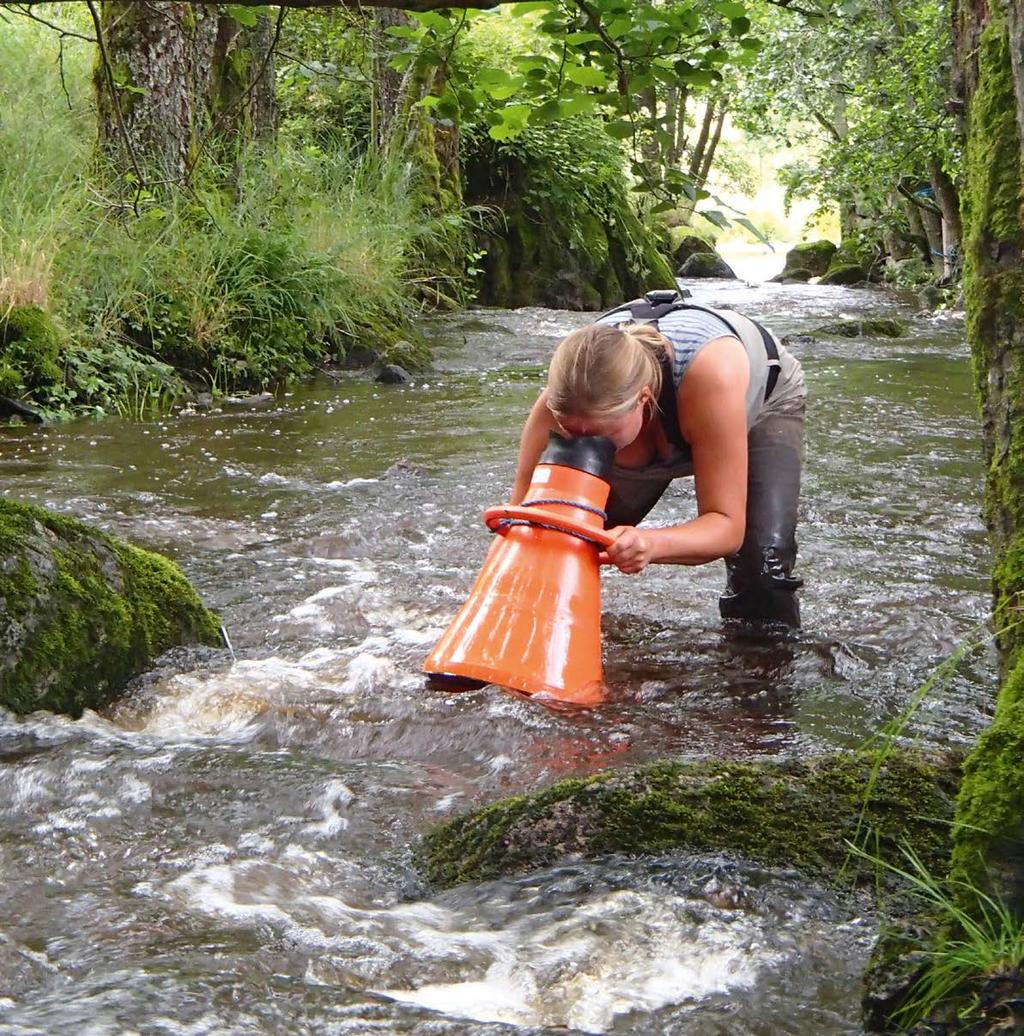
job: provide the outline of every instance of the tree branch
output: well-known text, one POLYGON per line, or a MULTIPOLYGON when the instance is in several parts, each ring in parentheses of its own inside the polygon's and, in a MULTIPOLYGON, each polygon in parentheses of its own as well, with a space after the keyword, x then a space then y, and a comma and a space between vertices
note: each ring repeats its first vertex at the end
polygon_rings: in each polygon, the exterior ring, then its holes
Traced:
POLYGON ((70 37, 93 43, 97 42, 96 37, 89 36, 66 28, 31 12, 32 3, 2 3, 0 6, 11 13, 23 16, 43 25, 59 33, 61 38, 70 37))
POLYGON ((119 132, 136 176, 136 191, 133 207, 138 217, 138 202, 145 183, 145 178, 127 130, 121 107, 117 84, 114 78, 108 51, 103 33, 101 19, 93 0, 87 0, 87 4, 96 32, 96 40, 99 46, 103 69, 109 88, 119 132))

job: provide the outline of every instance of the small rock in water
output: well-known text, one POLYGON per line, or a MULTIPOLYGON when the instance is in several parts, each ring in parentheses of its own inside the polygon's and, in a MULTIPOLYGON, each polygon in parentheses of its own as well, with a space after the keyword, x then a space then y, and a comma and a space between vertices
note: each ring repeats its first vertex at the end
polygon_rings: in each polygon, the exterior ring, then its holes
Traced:
POLYGON ((222 399, 222 403, 225 405, 241 407, 249 407, 264 406, 273 402, 275 398, 274 394, 270 392, 265 392, 257 394, 243 397, 227 396, 222 399))
POLYGON ((713 906, 723 909, 745 909, 749 904, 747 893, 743 887, 730 881, 717 871, 707 882, 701 891, 703 898, 713 906))
POLYGON ((414 475, 418 476, 426 474, 426 468, 422 465, 418 464, 403 457, 398 460, 389 467, 385 473, 385 477, 394 477, 402 475, 414 475))
POLYGON ((405 369, 398 365, 392 364, 386 364, 376 376, 375 381, 385 384, 407 384, 412 380, 410 375, 405 369))

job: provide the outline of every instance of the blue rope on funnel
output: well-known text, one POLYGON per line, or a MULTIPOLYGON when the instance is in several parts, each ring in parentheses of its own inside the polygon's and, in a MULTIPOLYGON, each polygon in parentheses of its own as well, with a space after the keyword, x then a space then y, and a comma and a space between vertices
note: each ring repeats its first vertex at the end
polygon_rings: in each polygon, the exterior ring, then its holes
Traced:
MULTIPOLYGON (((522 519, 501 519, 495 525, 493 532, 497 533, 499 529, 514 526, 522 526, 542 528, 569 535, 596 546, 600 549, 605 549, 603 544, 583 534, 553 526, 540 521, 534 522, 522 519)), ((578 508, 599 516, 603 521, 607 521, 607 513, 603 510, 590 505, 571 500, 551 498, 525 501, 519 506, 527 507, 547 505, 563 505, 578 508)))

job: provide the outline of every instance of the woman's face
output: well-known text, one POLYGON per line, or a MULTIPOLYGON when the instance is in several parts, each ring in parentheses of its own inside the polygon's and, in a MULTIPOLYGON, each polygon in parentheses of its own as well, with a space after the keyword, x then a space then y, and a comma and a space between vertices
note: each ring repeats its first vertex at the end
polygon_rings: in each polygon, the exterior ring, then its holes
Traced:
POLYGON ((567 415, 555 417, 559 427, 568 437, 601 436, 611 439, 617 451, 623 449, 635 440, 643 427, 647 402, 651 397, 650 389, 645 388, 641 392, 633 408, 623 415, 613 418, 588 417, 587 415, 567 415))

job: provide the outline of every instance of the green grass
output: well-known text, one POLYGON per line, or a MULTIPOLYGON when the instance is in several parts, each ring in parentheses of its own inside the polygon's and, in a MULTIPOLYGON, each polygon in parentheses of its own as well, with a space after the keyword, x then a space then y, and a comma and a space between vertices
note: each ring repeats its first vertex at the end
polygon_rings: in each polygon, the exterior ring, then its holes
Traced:
POLYGON ((902 879, 910 893, 928 913, 940 919, 940 928, 933 946, 924 950, 926 965, 907 996, 894 1013, 894 1020, 903 1028, 909 1028, 951 1002, 970 1011, 970 992, 985 978, 1011 973, 1024 966, 1024 920, 998 899, 964 882, 937 879, 909 847, 902 848, 903 866, 885 860, 850 842, 850 852, 902 879))
MULTIPOLYGON (((412 172, 401 163, 353 153, 345 141, 304 147, 286 132, 271 156, 247 155, 237 181, 209 161, 190 189, 142 195, 137 213, 115 202, 102 187, 94 148, 96 129, 90 83, 92 48, 86 42, 66 41, 64 70, 71 110, 60 83, 55 33, 9 14, 0 26, 0 95, 11 101, 0 120, 0 309, 29 302, 54 315, 65 339, 63 385, 45 398, 23 392, 53 414, 90 411, 138 415, 168 406, 190 383, 220 391, 268 388, 305 374, 356 345, 366 345, 400 362, 413 362, 423 354, 395 344, 412 339, 409 322, 426 296, 459 292, 438 282, 439 255, 458 270, 466 220, 461 212, 438 214, 423 210, 412 172)), ((49 17, 77 17, 68 5, 54 5, 49 17)))

